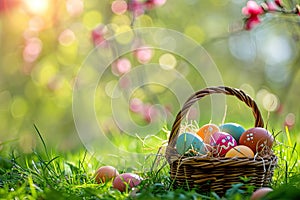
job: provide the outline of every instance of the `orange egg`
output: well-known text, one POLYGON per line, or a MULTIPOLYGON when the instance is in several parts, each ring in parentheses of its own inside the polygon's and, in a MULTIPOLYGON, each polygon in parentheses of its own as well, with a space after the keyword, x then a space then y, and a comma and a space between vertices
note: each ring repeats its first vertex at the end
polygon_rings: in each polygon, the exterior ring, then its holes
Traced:
POLYGON ((226 153, 225 157, 237 157, 239 158, 244 157, 253 158, 254 156, 254 154, 252 150, 248 147, 244 145, 240 145, 236 146, 231 149, 226 153))
POLYGON ((250 200, 259 200, 264 199, 264 198, 268 193, 273 191, 273 189, 272 188, 264 187, 262 188, 257 189, 252 195, 251 194, 250 200))
POLYGON ((104 183, 113 179, 117 176, 119 175, 119 173, 116 168, 115 168, 111 166, 104 166, 100 167, 96 172, 95 175, 95 181, 100 184, 100 183, 104 183))
POLYGON ((220 131, 219 127, 217 125, 213 124, 208 124, 204 125, 198 130, 197 135, 199 135, 203 140, 206 144, 209 144, 212 133, 213 134, 220 131))

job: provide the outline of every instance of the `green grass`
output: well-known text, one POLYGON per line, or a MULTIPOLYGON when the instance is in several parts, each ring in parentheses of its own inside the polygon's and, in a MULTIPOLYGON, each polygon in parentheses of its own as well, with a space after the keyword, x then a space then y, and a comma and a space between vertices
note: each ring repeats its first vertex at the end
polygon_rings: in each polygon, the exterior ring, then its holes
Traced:
MULTIPOLYGON (((105 184, 97 184, 94 179, 94 173, 96 169, 105 164, 96 159, 94 155, 91 155, 83 150, 76 153, 61 154, 47 147, 46 143, 43 139, 42 135, 36 127, 36 131, 40 139, 42 147, 33 151, 31 154, 23 154, 16 151, 8 151, 2 150, 0 160, 0 199, 96 199, 177 199, 247 199, 254 188, 241 183, 233 185, 231 189, 227 191, 225 197, 219 197, 216 193, 204 194, 199 194, 194 190, 174 189, 168 175, 169 167, 160 151, 147 154, 144 159, 131 162, 134 167, 130 166, 115 166, 121 172, 133 172, 139 174, 144 179, 136 190, 122 193, 112 188, 112 184, 109 182, 105 184), (241 188, 245 185, 247 190, 241 188)), ((277 136, 278 143, 274 147, 275 152, 279 158, 279 163, 274 175, 274 180, 272 186, 274 192, 270 194, 269 199, 297 199, 300 195, 300 171, 298 153, 300 148, 297 144, 297 137, 292 135, 288 130, 277 136)), ((7 147, 8 142, 3 148, 7 147)), ((141 143, 146 142, 141 140, 141 143)))

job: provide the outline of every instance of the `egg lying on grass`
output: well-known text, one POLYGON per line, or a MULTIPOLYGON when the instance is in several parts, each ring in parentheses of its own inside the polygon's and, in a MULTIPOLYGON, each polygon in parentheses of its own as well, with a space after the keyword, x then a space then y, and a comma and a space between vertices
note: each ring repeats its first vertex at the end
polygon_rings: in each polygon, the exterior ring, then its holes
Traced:
POLYGON ((273 189, 268 187, 263 187, 258 189, 251 195, 250 200, 260 200, 264 199, 265 196, 269 193, 273 191, 273 189))
POLYGON ((114 179, 113 183, 113 187, 121 192, 127 191, 125 190, 128 189, 128 190, 139 185, 141 183, 142 179, 141 177, 136 174, 132 173, 124 173, 119 175, 114 179))
POLYGON ((98 184, 107 182, 113 179, 117 176, 119 175, 119 173, 116 168, 115 168, 111 166, 103 166, 101 167, 96 171, 95 176, 95 180, 98 184))

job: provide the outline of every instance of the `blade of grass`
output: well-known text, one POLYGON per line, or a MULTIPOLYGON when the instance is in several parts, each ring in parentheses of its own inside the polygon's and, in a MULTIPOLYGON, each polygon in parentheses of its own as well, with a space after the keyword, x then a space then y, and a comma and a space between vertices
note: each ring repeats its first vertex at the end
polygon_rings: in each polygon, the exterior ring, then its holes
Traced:
POLYGON ((50 156, 49 156, 47 147, 45 142, 39 130, 35 124, 34 123, 34 127, 36 131, 37 132, 39 137, 41 140, 46 153, 48 159, 50 160, 50 156))
POLYGON ((291 138, 290 135, 289 130, 287 126, 285 126, 285 130, 287 135, 288 141, 289 146, 292 146, 291 138))
POLYGON ((31 176, 28 176, 28 181, 31 193, 32 196, 35 200, 37 197, 37 195, 36 190, 34 186, 33 180, 31 176))

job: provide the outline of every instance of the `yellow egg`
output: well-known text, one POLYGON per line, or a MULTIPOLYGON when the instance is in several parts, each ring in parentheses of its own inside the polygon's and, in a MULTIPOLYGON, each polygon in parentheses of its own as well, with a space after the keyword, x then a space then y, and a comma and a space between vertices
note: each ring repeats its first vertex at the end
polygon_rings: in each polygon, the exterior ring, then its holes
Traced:
POLYGON ((217 125, 213 124, 208 124, 204 125, 198 130, 197 135, 199 135, 203 140, 206 144, 209 144, 212 133, 213 134, 220 131, 219 127, 217 125))
POLYGON ((240 158, 243 157, 253 158, 254 156, 254 154, 252 150, 248 147, 244 145, 240 145, 236 146, 231 149, 226 153, 225 157, 229 158, 230 157, 236 157, 240 158))

